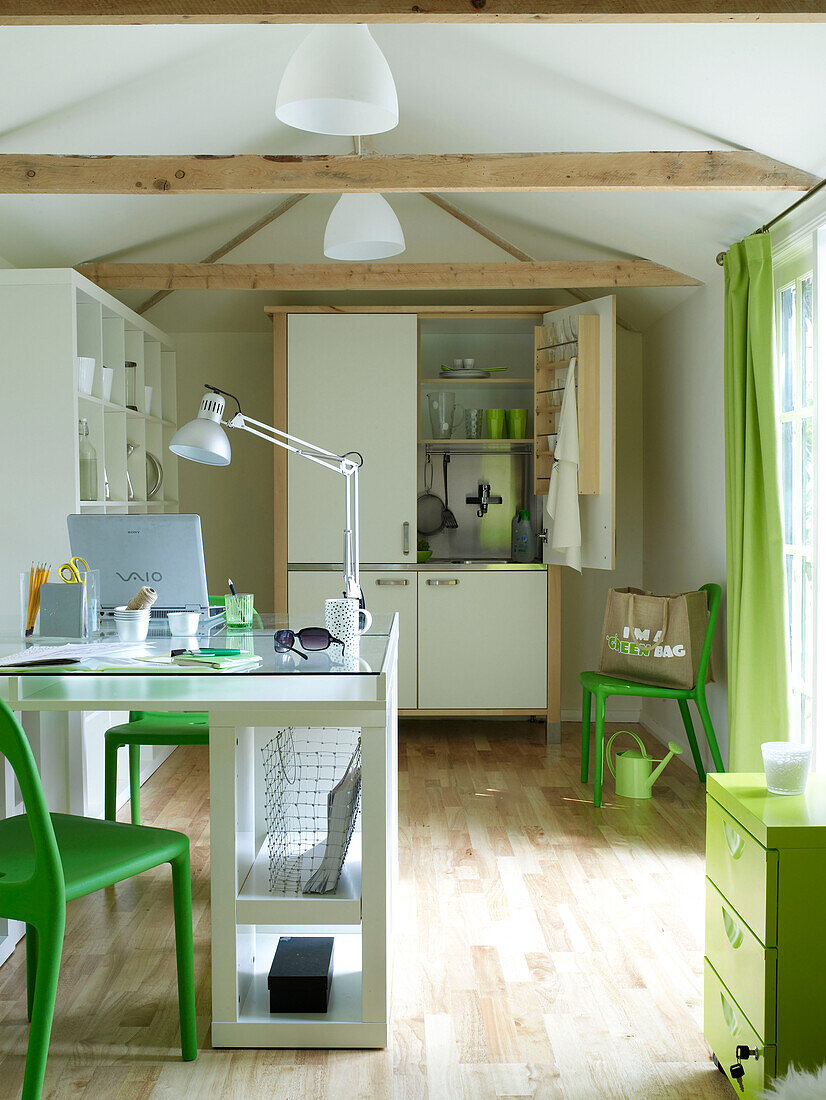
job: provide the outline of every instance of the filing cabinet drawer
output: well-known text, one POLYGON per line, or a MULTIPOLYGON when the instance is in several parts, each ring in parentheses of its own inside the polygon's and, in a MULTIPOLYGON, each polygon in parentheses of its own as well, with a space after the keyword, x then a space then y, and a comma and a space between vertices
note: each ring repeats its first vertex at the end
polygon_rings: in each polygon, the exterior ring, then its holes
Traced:
POLYGON ((758 1032, 768 1044, 776 1042, 776 1014, 777 949, 765 947, 754 935, 730 903, 707 878, 706 902, 705 953, 720 978, 758 1032))
POLYGON ((755 1100, 776 1073, 776 1048, 772 1045, 765 1045, 742 1010, 706 958, 704 964, 704 1033, 713 1051, 730 1081, 729 1067, 736 1062, 736 1047, 741 1044, 759 1050, 759 1059, 751 1057, 742 1062, 745 1072, 742 1082, 743 1090, 732 1082, 735 1095, 744 1097, 748 1100, 755 1100))
POLYGON ((717 888, 731 903, 751 930, 765 946, 776 947, 777 917, 777 851, 765 848, 710 796, 707 802, 706 852, 706 869, 708 877, 717 888))

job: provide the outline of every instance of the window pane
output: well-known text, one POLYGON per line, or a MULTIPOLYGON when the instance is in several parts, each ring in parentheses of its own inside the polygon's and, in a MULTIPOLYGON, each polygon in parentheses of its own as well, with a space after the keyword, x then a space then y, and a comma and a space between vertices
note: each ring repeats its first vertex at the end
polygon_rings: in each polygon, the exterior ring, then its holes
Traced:
POLYGON ((791 286, 781 292, 780 325, 780 349, 781 405, 782 411, 787 412, 794 408, 794 393, 793 380, 795 341, 794 314, 795 300, 795 287, 791 286))
POLYGON ((813 595, 813 570, 812 561, 808 559, 803 561, 802 570, 801 599, 801 678, 807 690, 812 691, 814 668, 814 645, 813 630, 814 618, 813 595))
POLYGON ((781 426, 782 437, 781 441, 782 457, 782 484, 784 524, 783 528, 784 540, 788 545, 794 541, 793 516, 794 488, 793 477, 794 469, 793 454, 794 426, 792 422, 786 421, 781 426))
POLYGON ((793 654, 792 626, 793 586, 793 568, 794 558, 792 554, 786 554, 785 560, 786 564, 786 605, 787 633, 789 653, 793 654))
POLYGON ((812 285, 812 277, 809 276, 801 282, 801 338, 802 360, 802 399, 805 406, 810 406, 813 401, 814 367, 812 306, 813 302, 812 285))
POLYGON ((813 421, 811 417, 807 417, 801 423, 802 439, 802 498, 800 539, 804 546, 811 547, 813 535, 813 511, 814 507, 813 492, 813 421))

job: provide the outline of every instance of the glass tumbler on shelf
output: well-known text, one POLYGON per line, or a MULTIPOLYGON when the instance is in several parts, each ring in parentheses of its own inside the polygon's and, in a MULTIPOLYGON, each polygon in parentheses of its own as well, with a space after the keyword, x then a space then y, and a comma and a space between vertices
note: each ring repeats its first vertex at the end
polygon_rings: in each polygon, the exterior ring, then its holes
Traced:
POLYGON ((250 593, 239 593, 234 595, 228 593, 225 597, 225 609, 226 623, 228 627, 250 627, 253 621, 254 601, 254 595, 250 593))
POLYGON ((126 361, 124 365, 125 371, 125 381, 126 407, 131 410, 138 411, 137 400, 137 363, 133 361, 126 361))

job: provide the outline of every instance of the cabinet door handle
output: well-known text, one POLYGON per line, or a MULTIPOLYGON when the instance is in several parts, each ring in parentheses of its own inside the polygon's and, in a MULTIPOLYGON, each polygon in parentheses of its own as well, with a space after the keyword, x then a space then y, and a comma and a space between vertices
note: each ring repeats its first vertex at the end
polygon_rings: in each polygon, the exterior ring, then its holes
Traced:
POLYGON ((741 856, 745 847, 745 842, 738 832, 731 827, 728 822, 723 821, 723 827, 726 845, 733 859, 737 859, 741 856))
POLYGON ((405 521, 402 526, 403 527, 402 548, 405 555, 409 554, 410 550, 409 542, 410 522, 405 521))
POLYGON ((408 579, 376 579, 375 584, 378 586, 406 586, 410 583, 408 579))
POLYGON ((430 586, 455 586, 460 583, 458 579, 426 579, 426 584, 430 586))
POLYGON ((742 929, 739 923, 725 907, 721 907, 724 930, 726 937, 733 949, 737 950, 741 947, 744 938, 742 929))

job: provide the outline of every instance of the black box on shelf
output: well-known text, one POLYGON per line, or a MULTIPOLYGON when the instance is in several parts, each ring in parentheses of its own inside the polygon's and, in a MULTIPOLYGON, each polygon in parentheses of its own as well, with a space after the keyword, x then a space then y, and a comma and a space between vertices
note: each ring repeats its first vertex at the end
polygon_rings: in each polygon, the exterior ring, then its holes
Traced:
POLYGON ((267 981, 270 997, 270 1013, 326 1012, 328 1008, 333 972, 333 958, 334 938, 319 936, 280 936, 267 981))

